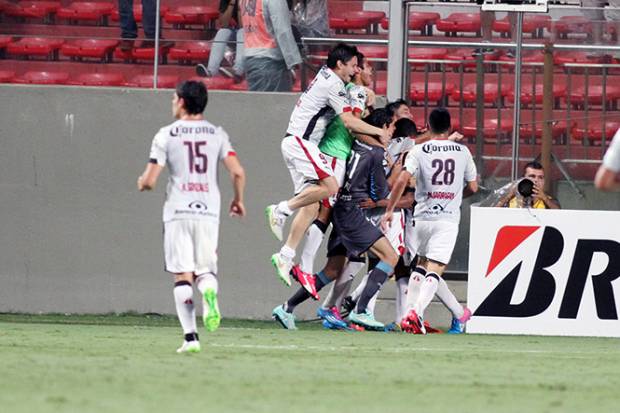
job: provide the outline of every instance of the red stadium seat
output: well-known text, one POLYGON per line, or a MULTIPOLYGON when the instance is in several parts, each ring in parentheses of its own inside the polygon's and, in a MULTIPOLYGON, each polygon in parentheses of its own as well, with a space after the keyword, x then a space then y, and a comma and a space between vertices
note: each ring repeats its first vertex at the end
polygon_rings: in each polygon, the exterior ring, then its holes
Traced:
MULTIPOLYGON (((533 85, 530 83, 521 85, 521 103, 527 105, 534 103, 539 105, 543 103, 543 87, 542 83, 537 83, 533 89, 533 85)), ((566 92, 566 85, 562 82, 557 82, 553 84, 552 89, 553 97, 557 108, 559 99, 565 96, 566 92)), ((515 96, 514 88, 508 91, 507 98, 509 102, 514 102, 515 96)))
MULTIPOLYGON (((527 68, 527 64, 537 63, 538 64, 544 64, 544 55, 541 51, 535 50, 533 51, 523 50, 521 58, 522 63, 525 63, 523 69, 527 68)), ((508 56, 505 53, 500 56, 498 60, 505 62, 515 62, 515 57, 508 56)), ((511 71, 514 71, 514 66, 510 66, 511 71)))
MULTIPOLYGON (((512 133, 513 125, 512 116, 501 117, 501 125, 497 118, 485 118, 483 127, 482 128, 483 135, 486 143, 492 143, 496 142, 499 134, 499 138, 506 137, 512 133)), ((471 140, 475 139, 477 134, 476 119, 466 119, 460 129, 462 134, 467 138, 471 140)))
POLYGON ((27 84, 66 84, 69 79, 69 74, 65 72, 58 72, 36 71, 29 71, 24 74, 20 77, 14 79, 12 83, 27 84))
POLYGON ((166 12, 164 16, 164 20, 169 23, 178 28, 184 28, 189 25, 199 25, 212 26, 219 15, 219 11, 217 8, 205 6, 180 6, 175 9, 166 12))
MULTIPOLYGON (((519 129, 520 139, 524 140, 528 140, 534 137, 537 144, 542 139, 543 129, 543 122, 539 121, 535 123, 530 123, 522 121, 519 129)), ((570 124, 570 128, 567 122, 562 120, 557 122, 552 122, 552 138, 556 143, 560 143, 560 138, 567 135, 569 131, 572 131, 575 126, 574 122, 570 124)))
POLYGON ((243 82, 233 84, 229 89, 229 90, 240 91, 247 91, 248 89, 248 85, 246 80, 241 81, 243 82))
POLYGON ((111 54, 118 44, 119 42, 115 40, 85 39, 80 39, 63 44, 60 50, 62 55, 73 58, 80 58, 87 57, 111 60, 111 54))
MULTIPOLYGON (((597 119, 590 122, 587 129, 583 126, 574 127, 572 133, 573 138, 587 142, 597 144, 601 143, 603 135, 603 127, 598 116, 597 119)), ((605 138, 608 143, 620 128, 620 122, 614 121, 607 121, 605 124, 605 138)))
POLYGON ((58 60, 58 51, 64 42, 62 39, 32 37, 30 38, 23 38, 7 46, 7 51, 9 54, 21 56, 45 56, 51 59, 58 60))
POLYGON ((617 102, 620 98, 620 86, 612 86, 608 84, 605 89, 600 85, 588 85, 586 96, 586 86, 580 86, 571 91, 570 96, 566 96, 571 104, 579 107, 583 107, 586 101, 591 105, 602 105, 603 101, 603 91, 605 91, 605 101, 610 102, 615 106, 617 106, 617 102))
POLYGON ((74 80, 70 81, 69 84, 75 85, 92 86, 125 86, 125 80, 122 74, 118 73, 86 73, 80 75, 74 80))
MULTIPOLYGON (((138 75, 131 79, 131 81, 127 84, 130 86, 134 86, 142 88, 149 88, 153 87, 153 75, 138 75)), ((158 75, 157 79, 158 83, 157 88, 175 88, 179 81, 179 77, 175 75, 158 75)))
POLYGON ((12 41, 12 37, 10 36, 0 36, 0 49, 3 49, 7 47, 12 41))
POLYGON ((357 48, 366 58, 371 58, 388 59, 388 50, 387 46, 373 45, 362 45, 357 48))
MULTIPOLYGON (((484 103, 497 105, 499 100, 500 103, 503 97, 507 96, 512 87, 504 82, 500 89, 496 83, 484 83, 484 103)), ((476 87, 478 86, 474 83, 465 84, 462 91, 455 89, 451 96, 455 102, 460 102, 462 96, 463 102, 467 104, 475 104, 477 100, 476 87)))
POLYGON ((197 41, 193 42, 189 42, 177 44, 174 47, 170 48, 168 55, 169 59, 185 63, 198 62, 203 62, 208 60, 211 51, 212 43, 207 41, 197 41))
MULTIPOLYGON (((122 60, 127 61, 142 60, 153 61, 155 56, 155 47, 139 47, 139 45, 128 51, 124 51, 119 48, 116 48, 113 54, 114 57, 122 60)), ((161 64, 167 64, 167 55, 170 48, 168 47, 160 47, 159 60, 161 64)))
MULTIPOLYGON (((447 66, 457 68, 462 64, 464 68, 475 68, 476 64, 477 56, 474 55, 474 49, 449 49, 444 59, 456 61, 455 63, 448 63, 447 66)), ((498 54, 483 54, 483 62, 492 62, 498 59, 498 54)))
POLYGON ((14 79, 15 75, 15 71, 5 70, 0 70, 0 83, 11 83, 14 79))
POLYGON ((587 52, 571 51, 569 52, 558 52, 554 53, 554 65, 562 65, 568 63, 570 64, 575 63, 579 64, 596 63, 604 63, 604 57, 602 56, 589 55, 587 52))
POLYGON ((408 51, 408 59, 419 60, 411 64, 414 66, 424 66, 429 64, 432 65, 437 65, 435 63, 426 62, 429 60, 444 60, 448 52, 447 49, 435 48, 410 47, 408 51))
POLYGON ((431 82, 426 83, 424 82, 413 82, 410 86, 410 100, 417 103, 422 103, 426 101, 433 103, 442 101, 454 92, 455 88, 454 84, 446 82, 445 89, 441 82, 431 82))
POLYGON ((475 33, 480 36, 481 24, 480 13, 453 13, 446 18, 438 20, 435 25, 438 31, 442 31, 448 36, 455 36, 459 33, 475 33))
MULTIPOLYGON (((411 30, 420 30, 423 35, 432 35, 432 27, 441 17, 439 13, 429 12, 413 12, 409 14, 408 29, 411 30)), ((384 18, 381 22, 381 27, 385 30, 389 29, 389 18, 384 18)))
MULTIPOLYGON (((525 14, 523 21, 523 32, 532 34, 533 36, 542 37, 543 31, 545 29, 551 29, 552 22, 550 16, 542 14, 525 14)), ((493 24, 493 31, 500 33, 503 35, 509 35, 512 31, 511 23, 508 17, 506 17, 500 20, 496 20, 493 24)))
POLYGON ((566 37, 570 34, 575 34, 592 33, 592 22, 587 18, 583 16, 562 16, 559 20, 553 23, 553 27, 556 32, 562 37, 566 37))
POLYGON ((49 21, 54 13, 56 13, 61 6, 60 2, 52 1, 20 1, 15 5, 7 7, 3 12, 8 16, 18 17, 28 19, 34 18, 37 19, 45 19, 49 21))
MULTIPOLYGON (((142 4, 134 4, 133 9, 134 17, 136 22, 139 23, 142 21, 142 4)), ((112 21, 119 21, 119 14, 118 10, 113 10, 110 17, 112 21)), ((160 5, 160 17, 163 17, 170 7, 165 5, 160 5)))
POLYGON ((81 21, 93 21, 98 22, 103 25, 107 25, 107 17, 110 16, 114 9, 114 4, 105 2, 73 2, 70 6, 61 8, 56 13, 57 17, 68 20, 72 22, 81 21))
POLYGON ((207 89, 222 90, 231 90, 234 84, 234 80, 230 78, 226 77, 218 76, 213 77, 205 78, 196 77, 191 79, 203 82, 206 85, 207 89))

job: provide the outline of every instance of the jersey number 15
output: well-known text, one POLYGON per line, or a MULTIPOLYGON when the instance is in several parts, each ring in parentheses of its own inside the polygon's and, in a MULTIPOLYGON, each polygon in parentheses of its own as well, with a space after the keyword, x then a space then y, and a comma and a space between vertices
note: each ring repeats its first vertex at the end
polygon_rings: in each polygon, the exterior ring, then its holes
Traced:
POLYGON ((187 147, 188 153, 188 162, 190 173, 194 173, 203 174, 207 172, 208 162, 207 154, 204 151, 207 141, 199 141, 195 142, 189 141, 184 141, 183 144, 187 147))

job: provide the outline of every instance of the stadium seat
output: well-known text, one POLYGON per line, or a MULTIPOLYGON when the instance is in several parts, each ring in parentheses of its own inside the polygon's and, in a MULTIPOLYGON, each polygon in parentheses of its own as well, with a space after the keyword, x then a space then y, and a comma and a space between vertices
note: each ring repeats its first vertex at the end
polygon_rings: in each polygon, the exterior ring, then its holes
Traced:
POLYGON ((27 84, 66 84, 69 79, 69 74, 66 72, 59 72, 37 71, 28 71, 21 76, 14 79, 12 83, 27 84))
MULTIPOLYGON (((138 60, 154 61, 155 55, 155 47, 140 47, 139 43, 138 46, 128 51, 124 51, 119 48, 114 49, 113 57, 122 60, 126 62, 132 62, 138 60)), ((169 47, 160 47, 159 60, 160 64, 167 64, 167 55, 170 49, 169 47)))
POLYGON ((388 47, 379 45, 359 45, 358 50, 367 58, 374 59, 372 58, 384 59, 388 59, 388 47))
MULTIPOLYGON (((542 64, 544 64, 544 55, 541 51, 535 50, 530 51, 528 50, 523 50, 521 58, 522 66, 522 70, 534 69, 539 68, 542 72, 542 64)), ((515 62, 515 57, 506 55, 506 53, 502 53, 498 60, 502 62, 515 62)), ((501 68, 510 72, 514 72, 515 65, 500 65, 501 68)))
POLYGON ((6 48, 6 46, 12 42, 12 37, 10 36, 6 36, 2 35, 1 37, 0 35, 0 49, 2 49, 6 48))
POLYGON ((234 84, 234 80, 230 78, 221 76, 216 76, 212 77, 206 78, 195 77, 191 79, 203 82, 206 85, 207 89, 222 90, 231 90, 234 84))
MULTIPOLYGON (((482 130, 485 142, 486 143, 496 143, 499 135, 500 141, 502 138, 507 139, 511 135, 513 127, 513 121, 511 116, 501 117, 501 125, 497 118, 485 118, 482 130)), ((463 122, 462 128, 460 128, 463 135, 471 141, 475 141, 477 134, 476 119, 468 119, 463 122)))
POLYGON ((411 65, 415 67, 423 67, 427 65, 434 67, 439 64, 435 63, 426 61, 433 60, 444 60, 448 52, 447 49, 437 48, 409 47, 408 52, 408 59, 418 60, 416 62, 412 62, 411 65))
POLYGON ((179 62, 187 64, 195 62, 206 62, 208 59, 211 51, 212 43, 207 41, 197 41, 193 42, 179 43, 169 49, 168 58, 179 62))
MULTIPOLYGON (((133 86, 143 88, 152 88, 154 75, 137 75, 128 82, 127 86, 133 86)), ((175 88, 179 81, 179 77, 175 75, 158 75, 157 79, 158 81, 158 88, 175 88)))
POLYGON ((366 30, 367 33, 370 34, 372 30, 370 18, 359 14, 353 14, 353 12, 350 14, 342 15, 338 17, 329 17, 329 27, 334 30, 338 33, 347 33, 351 30, 366 30))
POLYGON ((15 76, 15 72, 14 71, 6 70, 0 70, 0 83, 10 83, 14 80, 15 76))
POLYGON ((63 44, 60 49, 62 55, 75 59, 80 59, 85 57, 102 59, 103 60, 111 61, 113 49, 114 51, 119 42, 115 40, 87 39, 79 39, 81 40, 76 40, 63 44))
MULTIPOLYGON (((585 144, 601 144, 603 136, 603 125, 602 125, 599 117, 597 115, 597 119, 592 119, 589 123, 587 129, 582 125, 575 127, 572 131, 572 137, 575 139, 580 140, 585 144)), ((620 127, 620 122, 614 121, 607 121, 605 124, 605 137, 608 144, 620 127)))
POLYGON ((572 64, 602 63, 604 62, 604 56, 589 55, 587 52, 571 51, 569 52, 558 52, 554 53, 554 65, 563 65, 567 63, 572 64))
POLYGON ((39 56, 43 56, 53 60, 58 60, 58 52, 65 40, 52 38, 30 37, 26 37, 7 45, 7 53, 12 55, 28 57, 39 56))
MULTIPOLYGON (((134 3, 133 10, 135 20, 138 24, 142 21, 142 5, 134 3)), ((111 20, 116 22, 120 19, 118 10, 113 10, 110 16, 111 20)), ((166 5, 160 5, 160 17, 163 17, 170 7, 166 5)))
POLYGON ((53 16, 61 6, 60 2, 52 1, 21 1, 16 4, 5 8, 4 13, 5 15, 25 19, 43 19, 44 23, 49 23, 53 21, 53 16))
POLYGON ((440 82, 435 82, 432 81, 428 82, 413 82, 410 86, 410 98, 413 103, 423 103, 428 102, 433 104, 437 103, 439 106, 443 106, 447 100, 447 97, 453 93, 455 89, 454 84, 446 82, 445 86, 440 82))
POLYGON ((68 83, 74 85, 93 86, 125 86, 125 80, 122 74, 118 73, 85 73, 80 75, 75 79, 68 83))
MULTIPOLYGON (((455 63, 447 63, 446 66, 451 67, 456 69, 460 66, 463 65, 464 68, 476 68, 476 63, 477 57, 474 53, 474 49, 468 49, 465 48, 461 49, 449 49, 444 59, 456 61, 455 63)), ((498 60, 498 54, 486 54, 482 56, 484 62, 492 62, 498 60)))
MULTIPOLYGON (((409 30, 419 30, 422 35, 432 36, 432 27, 441 17, 439 13, 429 12, 413 12, 409 14, 408 27, 409 30)), ((384 18, 381 22, 381 27, 385 30, 389 30, 389 18, 384 18)))
POLYGON ((100 25, 107 25, 107 21, 115 7, 113 3, 103 2, 75 2, 67 7, 60 8, 55 15, 59 18, 67 20, 72 23, 75 23, 79 21, 92 21, 96 22, 100 25))
MULTIPOLYGON (((509 91, 512 90, 512 86, 506 83, 502 83, 501 88, 499 88, 497 83, 484 83, 484 103, 496 105, 503 106, 503 98, 508 95, 509 91)), ((454 91, 451 96, 455 102, 461 102, 461 96, 463 102, 470 105, 475 104, 477 100, 476 87, 477 87, 476 83, 469 83, 464 86, 462 91, 457 88, 454 91)))
MULTIPOLYGON (((525 105, 530 105, 533 103, 540 106, 543 102, 543 89, 542 78, 534 87, 534 91, 532 83, 525 83, 521 85, 521 103, 525 105)), ((566 95, 566 85, 562 82, 555 82, 552 87, 552 92, 554 100, 554 107, 559 107, 559 100, 566 95)), ((507 100, 514 103, 515 95, 514 89, 510 89, 507 94, 507 100)))
POLYGON ((553 30, 555 30, 560 37, 567 38, 569 34, 577 34, 592 33, 592 22, 587 18, 583 16, 563 16, 558 20, 553 23, 553 30))
POLYGON ((447 18, 438 20, 435 25, 438 31, 444 32, 446 36, 456 36, 460 33, 474 33, 478 36, 480 36, 481 24, 480 13, 452 13, 447 18))
POLYGON ((175 9, 170 10, 164 14, 164 18, 165 22, 172 24, 174 28, 183 29, 192 25, 202 25, 209 28, 213 28, 215 21, 219 15, 219 11, 217 8, 205 6, 180 6, 175 9))
MULTIPOLYGON (((540 38, 543 37, 544 28, 550 30, 552 25, 551 16, 544 14, 525 14, 523 21, 523 33, 529 33, 534 37, 540 38)), ((508 37, 512 31, 511 23, 508 17, 506 17, 500 20, 495 20, 492 27, 493 31, 500 33, 502 37, 508 37)))
MULTIPOLYGON (((520 140, 524 140, 528 141, 534 138, 534 143, 540 143, 543 133, 543 122, 539 121, 534 123, 529 123, 525 121, 521 120, 521 125, 519 129, 520 140)), ((569 131, 572 131, 575 126, 574 121, 569 125, 566 121, 562 120, 552 123, 552 138, 554 143, 559 144, 563 142, 562 137, 567 136, 569 131)))
POLYGON ((607 103, 611 103, 611 108, 616 109, 618 107, 617 103, 620 98, 620 86, 615 86, 608 84, 605 89, 600 85, 595 85, 589 84, 586 92, 586 85, 581 86, 576 88, 570 92, 570 96, 566 96, 570 104, 578 108, 583 108, 585 105, 586 99, 589 105, 602 105, 604 97, 607 103), (602 95, 605 90, 605 97, 602 95))

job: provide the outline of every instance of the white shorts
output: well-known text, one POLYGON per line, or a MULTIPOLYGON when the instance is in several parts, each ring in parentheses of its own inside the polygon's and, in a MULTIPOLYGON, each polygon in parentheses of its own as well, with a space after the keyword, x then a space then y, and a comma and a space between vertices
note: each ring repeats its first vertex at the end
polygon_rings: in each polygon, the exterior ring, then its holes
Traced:
POLYGON ((411 241, 408 245, 413 256, 418 255, 446 265, 449 263, 456 241, 458 233, 458 223, 442 221, 416 221, 411 236, 411 241))
POLYGON ((295 194, 300 193, 303 189, 309 185, 318 183, 318 181, 334 175, 333 171, 327 160, 325 155, 321 153, 316 144, 298 137, 292 136, 287 136, 282 141, 281 146, 282 154, 293 181, 295 194))
POLYGON ((181 273, 188 272, 197 275, 208 273, 217 274, 217 251, 219 224, 210 220, 175 220, 164 223, 164 250, 166 271, 173 273, 181 273))
MULTIPOLYGON (((393 219, 391 225, 384 235, 388 240, 396 252, 398 256, 402 256, 405 252, 405 236, 404 231, 405 217, 403 211, 395 211, 393 214, 393 219)), ((380 221, 384 214, 384 209, 379 209, 375 212, 370 214, 370 220, 373 225, 381 229, 380 226, 380 221)))
MULTIPOLYGON (((334 173, 334 177, 336 178, 339 188, 341 188, 344 183, 345 174, 346 170, 346 160, 339 159, 326 154, 323 154, 334 173)), ((337 194, 324 200, 323 199, 323 204, 328 207, 333 207, 337 199, 337 194)))

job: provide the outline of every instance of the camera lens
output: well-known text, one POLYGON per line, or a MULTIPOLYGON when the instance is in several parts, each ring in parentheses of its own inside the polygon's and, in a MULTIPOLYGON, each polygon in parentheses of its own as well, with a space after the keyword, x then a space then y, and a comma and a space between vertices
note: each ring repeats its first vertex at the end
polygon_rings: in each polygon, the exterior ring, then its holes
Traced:
POLYGON ((534 182, 530 179, 524 178, 519 182, 517 186, 517 190, 521 196, 526 197, 530 197, 533 193, 534 182))

